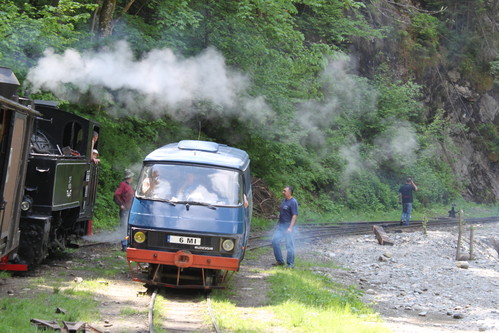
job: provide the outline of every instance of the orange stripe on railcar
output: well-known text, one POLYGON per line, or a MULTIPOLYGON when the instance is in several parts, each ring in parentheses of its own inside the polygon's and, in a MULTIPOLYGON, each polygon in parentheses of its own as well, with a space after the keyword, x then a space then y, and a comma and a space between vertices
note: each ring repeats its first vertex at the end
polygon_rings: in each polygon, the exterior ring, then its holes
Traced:
POLYGON ((205 268, 217 270, 221 270, 238 271, 240 262, 237 258, 231 258, 215 256, 197 255, 185 250, 181 250, 176 252, 165 252, 159 251, 128 248, 127 251, 127 260, 130 262, 135 262, 157 264, 174 266, 182 268, 192 267, 195 268, 205 268))

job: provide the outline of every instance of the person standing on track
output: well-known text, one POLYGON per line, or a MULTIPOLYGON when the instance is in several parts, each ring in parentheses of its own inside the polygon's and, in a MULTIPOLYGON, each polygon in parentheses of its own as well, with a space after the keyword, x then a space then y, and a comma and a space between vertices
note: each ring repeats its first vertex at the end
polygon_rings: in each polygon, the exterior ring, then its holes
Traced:
POLYGON ((282 201, 280 205, 280 211, 279 220, 274 232, 272 239, 272 243, 274 254, 276 261, 273 265, 276 266, 284 266, 284 261, 280 246, 281 241, 285 239, 287 254, 286 263, 288 268, 294 268, 295 249, 294 244, 294 226, 295 226, 298 214, 298 202, 293 196, 293 187, 287 185, 283 190, 284 199, 282 201))
POLYGON ((406 183, 399 188, 399 203, 402 204, 402 213, 400 225, 409 225, 410 218, 411 218, 413 198, 413 191, 417 191, 418 189, 416 185, 413 181, 412 177, 408 177, 406 180, 406 183))

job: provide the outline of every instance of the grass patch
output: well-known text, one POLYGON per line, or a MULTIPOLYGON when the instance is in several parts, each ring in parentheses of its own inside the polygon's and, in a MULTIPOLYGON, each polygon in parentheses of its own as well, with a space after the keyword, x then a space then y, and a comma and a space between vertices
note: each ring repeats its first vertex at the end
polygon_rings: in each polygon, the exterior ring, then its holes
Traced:
POLYGON ((110 255, 106 256, 99 257, 94 260, 81 259, 75 260, 79 264, 72 268, 77 271, 77 270, 88 272, 96 272, 98 276, 110 277, 114 277, 118 274, 123 270, 128 270, 128 265, 125 257, 126 253, 122 251, 117 249, 112 251, 110 255))
POLYGON ((101 316, 98 311, 97 302, 93 300, 93 294, 87 291, 70 289, 63 291, 59 291, 51 293, 45 292, 39 293, 30 299, 13 297, 5 298, 0 298, 1 328, 2 333, 16 333, 21 332, 25 333, 34 332, 41 332, 29 321, 33 318, 45 320, 56 320, 59 324, 63 321, 73 322, 80 321, 89 322, 94 321, 101 316), (65 309, 66 313, 56 313, 57 308, 65 309))
MULTIPOLYGON (((327 223, 336 224, 342 222, 369 221, 399 221, 401 217, 401 208, 384 211, 361 211, 344 209, 334 214, 319 214, 309 211, 302 211, 297 224, 318 223, 327 223)), ((446 205, 433 205, 430 207, 423 207, 417 203, 414 204, 411 220, 422 220, 425 216, 430 219, 440 217, 446 217, 448 216, 453 204, 456 211, 462 209, 464 213, 465 218, 475 218, 482 217, 499 216, 499 205, 495 204, 486 205, 469 202, 461 200, 455 200, 452 204, 446 205)), ((266 226, 269 228, 276 222, 267 220, 266 226)), ((259 221, 259 228, 261 229, 265 222, 259 221)))
POLYGON ((124 317, 132 316, 137 315, 141 315, 141 316, 148 313, 148 309, 146 308, 140 310, 138 309, 127 307, 120 310, 120 315, 124 317))
POLYGON ((269 275, 268 281, 270 285, 269 304, 250 308, 238 308, 231 300, 231 290, 217 290, 212 292, 212 301, 218 325, 224 330, 235 332, 245 332, 254 333, 278 331, 301 332, 390 332, 382 326, 379 317, 371 308, 363 303, 361 299, 361 292, 354 287, 341 285, 332 281, 324 274, 315 269, 315 267, 338 268, 333 264, 325 262, 320 263, 301 260, 296 262, 299 268, 291 270, 278 267, 264 272, 269 275))

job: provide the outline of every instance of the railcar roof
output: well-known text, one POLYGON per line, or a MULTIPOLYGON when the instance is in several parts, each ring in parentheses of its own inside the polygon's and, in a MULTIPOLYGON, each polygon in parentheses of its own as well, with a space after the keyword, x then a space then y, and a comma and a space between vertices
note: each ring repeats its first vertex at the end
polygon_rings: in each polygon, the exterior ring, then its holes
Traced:
POLYGON ((245 170, 249 164, 249 156, 244 150, 213 142, 193 140, 184 140, 179 142, 169 144, 155 150, 145 157, 144 162, 177 162, 198 164, 218 166, 233 168, 241 170, 245 170))

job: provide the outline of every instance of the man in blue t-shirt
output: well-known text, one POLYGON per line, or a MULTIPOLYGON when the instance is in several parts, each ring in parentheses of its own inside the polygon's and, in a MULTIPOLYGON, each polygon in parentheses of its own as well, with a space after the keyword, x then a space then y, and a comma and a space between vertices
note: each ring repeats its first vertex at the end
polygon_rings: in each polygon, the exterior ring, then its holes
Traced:
POLYGON ((402 204, 403 209, 402 210, 402 215, 400 225, 409 225, 410 218, 411 218, 413 198, 413 191, 417 191, 418 189, 416 185, 413 181, 412 177, 407 177, 406 184, 402 185, 399 189, 399 203, 402 204))
POLYGON ((294 228, 298 214, 298 202, 293 196, 293 188, 290 186, 286 186, 283 190, 284 199, 281 201, 279 220, 274 232, 272 239, 272 244, 276 262, 272 265, 277 266, 284 266, 284 261, 280 246, 281 241, 285 239, 287 254, 286 263, 288 268, 294 268, 294 228))

